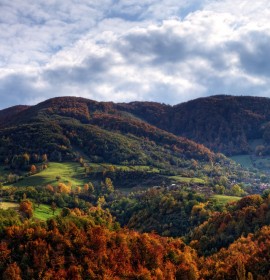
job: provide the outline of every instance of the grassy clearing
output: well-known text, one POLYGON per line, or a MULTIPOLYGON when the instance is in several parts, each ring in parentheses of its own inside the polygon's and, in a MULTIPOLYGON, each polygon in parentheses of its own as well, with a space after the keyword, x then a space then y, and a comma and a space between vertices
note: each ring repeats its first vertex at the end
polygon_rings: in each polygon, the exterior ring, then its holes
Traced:
POLYGON ((268 157, 262 157, 264 158, 257 157, 254 161, 254 165, 259 168, 265 169, 268 168, 266 169, 270 168, 270 158, 268 157))
POLYGON ((249 168, 253 167, 253 164, 251 159, 249 155, 240 155, 236 156, 233 156, 230 158, 244 167, 249 168))
POLYGON ((169 178, 174 180, 180 183, 189 183, 187 184, 192 183, 200 184, 204 185, 205 183, 205 181, 203 179, 199 178, 193 178, 178 176, 170 176, 169 178))
MULTIPOLYGON (((55 162, 51 162, 48 164, 48 168, 36 174, 26 177, 19 181, 15 183, 11 184, 7 184, 5 187, 15 186, 16 187, 39 186, 43 186, 49 184, 53 185, 57 185, 59 181, 66 184, 70 183, 73 187, 77 186, 81 186, 89 181, 89 179, 85 178, 85 168, 81 166, 78 162, 65 162, 59 163, 55 162), (58 182, 56 178, 58 176, 62 177, 58 182)), ((91 169, 90 168, 90 172, 101 172, 110 170, 112 167, 116 170, 122 170, 128 172, 139 171, 153 173, 158 173, 161 171, 159 169, 154 167, 148 166, 135 166, 117 165, 109 163, 90 163, 85 161, 91 169)), ((0 166, 0 180, 3 175, 7 176, 7 171, 5 171, 3 166, 0 166)))
POLYGON ((53 213, 50 206, 48 205, 42 204, 38 207, 36 206, 34 211, 33 218, 35 218, 41 220, 46 220, 60 214, 61 210, 62 209, 57 208, 53 216, 53 214, 53 213))
MULTIPOLYGON (((33 217, 34 218, 41 220, 46 220, 54 216, 60 214, 61 210, 62 209, 58 208, 55 210, 55 214, 53 216, 53 213, 50 206, 48 205, 42 204, 38 207, 36 206, 34 210, 33 217)), ((5 209, 3 210, 11 209, 18 210, 19 208, 19 203, 9 202, 0 202, 0 209, 5 209)))
POLYGON ((235 156, 231 157, 231 159, 238 163, 242 165, 243 167, 248 168, 256 167, 260 169, 266 169, 270 168, 270 158, 269 156, 261 157, 257 157, 253 156, 252 160, 251 157, 248 155, 237 155, 239 156, 235 156))
POLYGON ((217 205, 221 206, 225 206, 228 203, 236 201, 241 199, 241 197, 232 196, 220 195, 214 195, 213 194, 212 199, 216 200, 217 205))
POLYGON ((12 209, 10 208, 14 209, 18 209, 19 205, 18 203, 8 202, 0 202, 0 209, 5 209, 3 210, 12 209))
POLYGON ((19 187, 43 185, 51 184, 55 186, 58 182, 55 176, 60 176, 61 178, 59 182, 67 183, 71 183, 72 186, 81 186, 88 181, 84 177, 84 168, 78 163, 72 162, 68 162, 60 163, 50 162, 47 169, 29 177, 27 177, 22 180, 18 182, 13 184, 14 186, 19 187))

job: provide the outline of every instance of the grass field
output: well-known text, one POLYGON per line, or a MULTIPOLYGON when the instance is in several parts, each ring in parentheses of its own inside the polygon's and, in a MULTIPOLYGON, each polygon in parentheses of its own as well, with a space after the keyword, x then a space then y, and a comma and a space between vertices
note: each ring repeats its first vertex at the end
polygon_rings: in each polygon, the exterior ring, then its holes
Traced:
POLYGON ((241 199, 241 197, 232 196, 220 195, 214 195, 211 197, 217 201, 217 205, 224 206, 228 203, 236 201, 241 199))
POLYGON ((179 176, 170 176, 169 178, 181 183, 188 183, 192 182, 198 184, 205 184, 205 181, 203 179, 197 178, 191 178, 179 176))
POLYGON ((69 183, 73 186, 81 186, 88 181, 84 178, 84 169, 79 163, 71 162, 67 162, 61 163, 49 162, 48 168, 34 175, 27 177, 22 180, 18 182, 13 184, 13 185, 17 187, 26 186, 30 186, 45 185, 49 184, 56 185, 58 182, 55 176, 60 176, 61 178, 59 182, 69 183))
POLYGON ((237 155, 239 156, 235 156, 231 157, 231 159, 238 163, 247 168, 256 167, 260 169, 266 169, 270 168, 270 158, 269 156, 259 157, 259 156, 257 157, 253 156, 252 160, 251 157, 248 155, 237 155))
MULTIPOLYGON (((44 186, 49 184, 56 185, 60 182, 62 182, 66 184, 70 183, 72 187, 81 186, 89 182, 89 178, 85 178, 85 168, 81 166, 81 164, 77 162, 63 162, 59 163, 55 162, 50 162, 47 169, 44 170, 28 177, 23 177, 23 179, 15 183, 5 184, 5 188, 12 186, 18 187, 37 186, 44 186), (59 181, 56 178, 57 176, 61 177, 59 181)), ((116 170, 123 170, 127 172, 139 171, 144 172, 151 173, 155 173, 159 174, 160 170, 157 168, 149 166, 129 165, 130 166, 122 165, 118 165, 107 163, 91 163, 87 161, 84 161, 90 169, 90 172, 98 172, 109 171, 112 167, 116 170)), ((7 171, 4 171, 4 167, 0 165, 0 177, 6 175, 7 177, 7 171)))
POLYGON ((13 209, 18 209, 19 205, 18 203, 8 202, 0 202, 0 209, 4 209, 4 210, 12 208, 13 209))
POLYGON ((268 156, 269 157, 264 157, 262 158, 258 157, 254 160, 254 164, 257 168, 268 169, 270 168, 270 157, 268 156))
POLYGON ((54 216, 50 206, 48 205, 42 204, 38 207, 36 206, 34 211, 33 218, 35 218, 41 220, 46 220, 50 218, 59 214, 60 214, 61 210, 62 209, 57 208, 54 214, 54 216))
MULTIPOLYGON (((62 209, 58 208, 55 211, 54 215, 53 214, 53 213, 50 206, 48 205, 42 204, 38 207, 36 206, 34 210, 33 217, 34 218, 41 220, 46 220, 50 218, 56 215, 60 214, 61 210, 62 209)), ((19 203, 7 202, 0 202, 0 209, 5 209, 3 210, 12 209, 18 210, 19 206, 19 203)))
POLYGON ((249 155, 240 155, 236 156, 232 156, 231 159, 240 164, 244 167, 249 168, 251 168, 253 165, 252 161, 249 155))

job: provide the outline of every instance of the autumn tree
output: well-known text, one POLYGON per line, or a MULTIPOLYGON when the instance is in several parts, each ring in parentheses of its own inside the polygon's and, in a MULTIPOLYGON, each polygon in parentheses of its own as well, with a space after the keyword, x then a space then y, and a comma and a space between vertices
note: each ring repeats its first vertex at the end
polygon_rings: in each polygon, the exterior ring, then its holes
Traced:
POLYGON ((80 186, 76 186, 75 189, 75 194, 80 194, 81 192, 81 187, 80 186))
POLYGON ((25 200, 21 201, 21 202, 19 206, 19 211, 23 213, 28 219, 32 217, 33 215, 33 206, 31 201, 29 200, 25 200))
POLYGON ((236 184, 232 186, 231 190, 231 194, 237 196, 241 196, 245 194, 245 191, 237 184, 236 184))
POLYGON ((66 194, 70 193, 71 189, 71 187, 63 183, 59 183, 58 186, 58 192, 61 193, 66 193, 66 194))
POLYGON ((111 179, 110 178, 106 178, 105 181, 106 182, 101 182, 101 188, 104 194, 105 193, 112 193, 114 191, 114 187, 111 179))
POLYGON ((35 165, 31 165, 30 169, 30 173, 33 174, 35 174, 37 171, 37 169, 35 165))
POLYGON ((101 208, 102 208, 102 207, 106 202, 105 198, 103 197, 105 196, 102 196, 98 198, 97 202, 97 206, 101 208))
POLYGON ((8 265, 6 269, 3 274, 3 279, 8 280, 19 280, 23 279, 21 277, 21 271, 19 267, 16 262, 13 263, 8 265))
POLYGON ((87 184, 84 184, 83 189, 85 193, 87 193, 89 189, 89 184, 85 183, 87 184))
POLYGON ((48 184, 46 187, 46 191, 47 190, 52 193, 54 192, 54 187, 52 185, 48 184))

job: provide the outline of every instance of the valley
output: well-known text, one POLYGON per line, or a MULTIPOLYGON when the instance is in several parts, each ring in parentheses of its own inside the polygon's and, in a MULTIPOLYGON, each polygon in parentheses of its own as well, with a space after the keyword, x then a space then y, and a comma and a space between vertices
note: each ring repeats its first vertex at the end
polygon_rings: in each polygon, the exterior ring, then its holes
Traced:
POLYGON ((270 214, 270 185, 268 145, 268 113, 269 99, 222 96, 215 96, 173 106, 147 102, 117 103, 98 102, 82 98, 68 97, 54 98, 33 106, 18 106, 0 111, 0 233, 2 242, 0 246, 0 273, 6 275, 10 270, 23 272, 27 279, 232 279, 268 279, 269 263, 261 261, 268 258, 270 214), (250 275, 255 278, 238 278, 239 273, 250 275), (249 249, 249 242, 253 247, 253 254, 249 249), (224 266, 229 257, 230 263, 224 266))

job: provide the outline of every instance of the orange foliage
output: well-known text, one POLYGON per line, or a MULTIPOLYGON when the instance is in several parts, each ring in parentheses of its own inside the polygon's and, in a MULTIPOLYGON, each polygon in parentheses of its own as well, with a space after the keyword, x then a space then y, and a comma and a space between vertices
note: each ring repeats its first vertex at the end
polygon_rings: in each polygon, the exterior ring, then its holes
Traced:
MULTIPOLYGON (((5 235, 6 243, 10 247, 10 251, 5 249, 6 263, 3 263, 3 269, 9 271, 12 269, 7 265, 16 259, 18 266, 17 272, 21 270, 22 275, 28 279, 126 279, 174 279, 177 273, 190 273, 189 271, 196 273, 197 269, 196 265, 197 259, 196 254, 179 239, 175 239, 164 238, 154 234, 140 234, 136 232, 125 229, 115 231, 111 231, 104 227, 87 225, 81 226, 86 222, 85 217, 76 217, 74 211, 72 216, 58 220, 49 221, 46 227, 43 226, 31 225, 19 227, 14 226, 6 229, 5 235), (82 225, 77 227, 77 223, 82 225)), ((6 248, 5 243, 1 248, 6 248)))
POLYGON ((13 263, 7 266, 7 267, 3 274, 3 279, 8 280, 19 280, 23 279, 21 277, 21 271, 17 264, 15 263, 17 262, 13 263))
POLYGON ((71 192, 71 187, 63 183, 59 183, 58 186, 58 192, 61 193, 65 193, 67 194, 71 192))
POLYGON ((27 218, 31 218, 33 215, 33 213, 32 202, 28 200, 24 200, 20 203, 19 210, 19 211, 23 213, 27 218))
POLYGON ((246 237, 241 237, 236 241, 227 249, 222 249, 216 254, 205 259, 201 258, 201 275, 203 279, 240 279, 235 277, 237 277, 242 269, 242 274, 248 275, 248 272, 257 277, 256 279, 270 279, 268 273, 270 270, 270 226, 266 227, 263 227, 260 231, 255 234, 250 234, 246 237))

